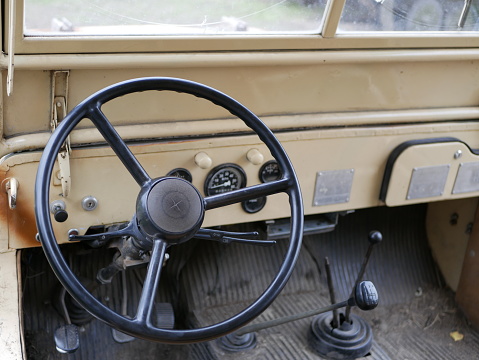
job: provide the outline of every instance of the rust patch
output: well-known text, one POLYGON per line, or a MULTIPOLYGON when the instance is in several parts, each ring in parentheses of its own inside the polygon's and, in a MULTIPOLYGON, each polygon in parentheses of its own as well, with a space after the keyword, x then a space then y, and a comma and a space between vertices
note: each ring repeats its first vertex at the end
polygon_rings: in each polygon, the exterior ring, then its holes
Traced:
POLYGON ((7 204, 7 208, 9 212, 9 248, 20 248, 36 246, 41 246, 35 239, 37 230, 33 203, 27 202, 17 203, 17 208, 14 210, 10 210, 7 204))
MULTIPOLYGON (((16 248, 14 249, 37 246, 41 245, 34 239, 37 232, 33 203, 26 201, 18 201, 16 209, 11 210, 8 205, 8 198, 4 189, 0 189, 0 222, 1 226, 0 235, 2 240, 8 241, 8 249, 16 248)), ((8 177, 6 172, 0 172, 0 183, 4 181, 8 177)), ((21 186, 18 192, 22 191, 21 186)))

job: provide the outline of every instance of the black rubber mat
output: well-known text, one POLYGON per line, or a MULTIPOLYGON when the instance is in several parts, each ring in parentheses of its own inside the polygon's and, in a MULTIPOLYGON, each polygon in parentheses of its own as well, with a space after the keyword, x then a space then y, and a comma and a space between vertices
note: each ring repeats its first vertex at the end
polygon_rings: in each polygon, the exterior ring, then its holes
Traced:
MULTIPOLYGON (((305 237, 299 260, 291 279, 280 296, 254 323, 270 320, 330 304, 324 268, 324 257, 329 257, 338 300, 344 300, 348 297, 368 246, 367 235, 372 230, 381 230, 385 239, 374 250, 365 278, 374 282, 379 291, 380 305, 371 312, 353 311, 367 320, 373 328, 374 342, 367 360, 476 359, 479 352, 479 337, 459 314, 453 300, 453 294, 444 288, 428 248, 424 226, 425 206, 366 209, 340 218, 336 231, 329 233, 305 237), (450 335, 453 331, 465 336, 461 341, 454 341, 450 335)), ((81 327, 81 346, 75 354, 66 355, 54 351, 53 331, 65 322, 53 306, 52 296, 59 286, 40 249, 23 251, 24 321, 28 359, 184 359, 199 360, 230 359, 309 360, 320 359, 308 345, 311 318, 259 331, 256 347, 244 352, 231 353, 221 349, 215 341, 184 346, 160 344, 139 340, 122 344, 115 342, 109 327, 95 320, 81 327)), ((175 306, 178 327, 207 325, 224 319, 249 305, 268 285, 279 266, 287 244, 283 241, 270 248, 237 244, 226 245, 198 240, 171 249, 169 262, 165 269, 158 301, 171 302, 175 306)), ((69 246, 72 256, 66 255, 71 261, 76 272, 85 278, 94 279, 97 270, 111 261, 112 253, 107 250, 88 250, 69 246)), ((112 284, 96 290, 95 295, 120 312, 122 288, 118 278, 112 284)), ((128 312, 134 313, 140 291, 144 269, 126 272, 129 292, 128 312)), ((250 224, 229 229, 237 231, 251 230, 250 224)))
MULTIPOLYGON (((73 354, 62 354, 55 350, 55 346, 53 334, 57 328, 66 324, 65 320, 56 309, 55 297, 60 287, 43 254, 42 250, 37 248, 22 252, 22 270, 24 290, 23 303, 26 350, 28 359, 42 360, 67 359, 72 360, 95 359, 109 359, 113 360, 124 359, 187 359, 191 350, 189 346, 178 346, 155 343, 138 339, 127 343, 119 343, 114 341, 112 329, 103 323, 95 319, 79 327, 80 339, 80 348, 73 354)), ((112 252, 103 250, 85 250, 80 246, 71 246, 65 257, 70 260, 76 273, 85 279, 94 279, 97 270, 107 265, 112 258, 112 252), (70 257, 69 253, 76 254, 70 257)), ((122 289, 119 275, 111 284, 101 287, 92 293, 104 303, 119 312, 121 311, 121 299, 122 289)), ((138 302, 141 287, 141 279, 144 274, 144 268, 134 271, 127 271, 127 285, 129 292, 128 311, 132 315, 138 302)), ((164 294, 162 300, 167 301, 164 294)))
POLYGON ((337 230, 317 237, 305 238, 304 245, 316 259, 320 259, 327 256, 330 260, 336 290, 344 299, 349 295, 369 245, 368 236, 373 229, 381 232, 383 236, 383 241, 375 246, 364 278, 373 281, 379 291, 382 305, 391 305, 404 303, 413 299, 416 293, 426 286, 441 287, 442 283, 431 255, 427 242, 427 236, 424 228, 426 207, 421 205, 405 207, 365 209, 349 215, 341 219, 337 230))

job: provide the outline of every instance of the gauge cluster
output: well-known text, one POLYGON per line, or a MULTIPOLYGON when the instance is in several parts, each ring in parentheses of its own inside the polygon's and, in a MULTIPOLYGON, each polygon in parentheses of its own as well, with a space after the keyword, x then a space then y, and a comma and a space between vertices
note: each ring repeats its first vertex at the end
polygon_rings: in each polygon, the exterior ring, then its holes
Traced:
MULTIPOLYGON (((239 189, 247 186, 247 177, 245 171, 239 165, 232 163, 225 163, 217 166, 210 170, 205 179, 203 186, 204 196, 210 196, 217 195, 239 189)), ((271 160, 264 163, 261 167, 258 173, 258 178, 262 183, 278 180, 282 177, 282 173, 278 164, 275 160, 271 160)), ((241 204, 244 211, 251 214, 261 211, 265 206, 267 199, 266 197, 259 198, 245 201, 241 204)), ((185 168, 176 168, 167 173, 167 176, 179 177, 193 183, 193 178, 191 172, 185 168)))

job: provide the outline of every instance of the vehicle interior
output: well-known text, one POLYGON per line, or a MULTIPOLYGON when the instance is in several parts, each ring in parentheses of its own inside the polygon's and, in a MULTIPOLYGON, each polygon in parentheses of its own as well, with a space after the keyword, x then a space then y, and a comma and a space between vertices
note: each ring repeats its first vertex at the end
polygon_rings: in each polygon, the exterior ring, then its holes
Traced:
POLYGON ((479 0, 190 0, 172 1, 90 0, 3 0, 1 10, 0 183, 0 352, 4 359, 369 359, 476 359, 479 352, 479 257, 479 214, 479 0))

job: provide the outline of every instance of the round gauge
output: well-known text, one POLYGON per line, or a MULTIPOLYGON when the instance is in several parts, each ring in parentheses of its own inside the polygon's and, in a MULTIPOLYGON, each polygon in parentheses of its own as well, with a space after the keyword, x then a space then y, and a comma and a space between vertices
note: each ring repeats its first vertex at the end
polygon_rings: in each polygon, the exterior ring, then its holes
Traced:
POLYGON ((267 198, 265 197, 259 197, 261 198, 252 199, 245 201, 242 202, 242 207, 245 212, 252 214, 252 213, 256 213, 263 209, 266 203, 267 198))
POLYGON ((191 183, 192 181, 192 176, 190 172, 187 169, 183 168, 177 168, 168 172, 167 176, 177 177, 186 180, 191 183))
POLYGON ((278 163, 274 160, 271 160, 262 165, 259 174, 259 178, 263 183, 277 180, 281 179, 282 175, 282 172, 280 168, 278 163))
POLYGON ((208 175, 205 183, 205 187, 204 191, 206 196, 216 195, 239 189, 246 185, 246 177, 245 173, 242 168, 234 164, 223 164, 213 168, 208 175))

